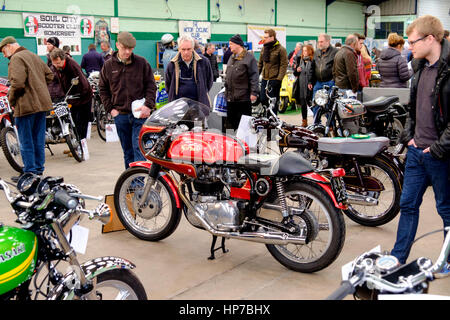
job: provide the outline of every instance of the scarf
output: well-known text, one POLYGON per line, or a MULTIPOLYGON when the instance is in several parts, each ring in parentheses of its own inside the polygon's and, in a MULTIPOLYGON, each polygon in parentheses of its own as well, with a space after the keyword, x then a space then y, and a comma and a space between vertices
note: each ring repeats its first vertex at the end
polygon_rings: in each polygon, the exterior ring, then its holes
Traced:
POLYGON ((278 41, 274 41, 276 40, 269 42, 264 44, 263 61, 267 63, 268 62, 270 62, 270 51, 277 43, 278 45, 278 41))

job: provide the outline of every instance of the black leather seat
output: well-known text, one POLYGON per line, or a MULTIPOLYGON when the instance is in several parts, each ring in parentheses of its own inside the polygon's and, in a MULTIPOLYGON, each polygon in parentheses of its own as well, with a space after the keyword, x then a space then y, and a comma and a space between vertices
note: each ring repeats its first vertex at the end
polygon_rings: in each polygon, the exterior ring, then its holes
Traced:
POLYGON ((377 98, 366 102, 363 102, 363 104, 366 108, 367 112, 376 113, 381 113, 386 111, 390 105, 394 103, 399 101, 399 97, 397 96, 381 96, 377 98))
POLYGON ((302 157, 299 153, 293 152, 287 152, 280 156, 269 154, 271 155, 257 154, 251 154, 244 156, 239 159, 238 164, 252 171, 259 171, 260 175, 275 176, 286 176, 310 172, 314 171, 314 169, 309 161, 302 157))

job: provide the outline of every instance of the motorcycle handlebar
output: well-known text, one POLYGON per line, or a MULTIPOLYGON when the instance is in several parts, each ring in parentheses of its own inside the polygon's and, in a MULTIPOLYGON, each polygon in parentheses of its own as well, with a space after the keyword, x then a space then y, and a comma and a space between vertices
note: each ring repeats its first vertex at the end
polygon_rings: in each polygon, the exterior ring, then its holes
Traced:
POLYGON ((341 282, 341 286, 339 288, 326 298, 326 300, 340 300, 344 299, 347 295, 352 294, 355 292, 355 288, 354 287, 350 281, 346 280, 341 282))
POLYGON ((70 196, 65 190, 61 189, 55 193, 55 201, 56 203, 64 206, 68 209, 75 209, 78 204, 78 200, 75 198, 70 196))

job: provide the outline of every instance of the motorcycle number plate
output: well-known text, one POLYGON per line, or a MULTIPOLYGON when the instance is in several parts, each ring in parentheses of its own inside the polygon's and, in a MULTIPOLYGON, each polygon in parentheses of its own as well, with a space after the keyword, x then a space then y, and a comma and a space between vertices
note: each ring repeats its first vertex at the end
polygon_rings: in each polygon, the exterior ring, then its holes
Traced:
POLYGON ((338 203, 347 200, 347 194, 344 182, 343 181, 342 177, 338 177, 336 178, 331 178, 331 181, 332 189, 334 192, 338 203))
POLYGON ((68 112, 68 108, 64 106, 60 106, 55 109, 55 114, 59 117, 61 117, 67 115, 69 111, 68 112))
POLYGON ((74 250, 78 253, 81 254, 85 254, 87 246, 89 234, 89 229, 86 228, 79 225, 74 225, 72 229, 71 228, 72 234, 72 238, 71 245, 74 250))
POLYGON ((1 97, 0 100, 0 109, 2 110, 7 107, 9 103, 7 98, 5 97, 1 97))

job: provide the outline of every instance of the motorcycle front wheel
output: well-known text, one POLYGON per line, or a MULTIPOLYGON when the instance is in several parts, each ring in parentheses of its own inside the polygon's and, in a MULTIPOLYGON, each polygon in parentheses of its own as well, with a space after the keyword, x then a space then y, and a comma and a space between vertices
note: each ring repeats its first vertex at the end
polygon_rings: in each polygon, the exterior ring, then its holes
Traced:
POLYGON ((266 244, 267 249, 276 260, 283 265, 288 268, 298 272, 307 273, 315 272, 323 269, 330 265, 339 255, 343 247, 345 240, 345 223, 342 214, 334 206, 332 201, 323 189, 313 184, 300 182, 295 182, 285 186, 286 199, 288 207, 305 211, 301 214, 293 216, 294 222, 302 229, 306 229, 307 239, 307 244, 301 245, 294 244, 280 245, 266 244))
POLYGON ((15 171, 22 173, 23 171, 23 163, 20 151, 20 147, 19 140, 13 127, 7 126, 2 129, 0 133, 0 141, 2 149, 6 158, 8 162, 15 171))
POLYGON ((104 141, 106 141, 106 125, 114 123, 114 120, 111 115, 107 112, 106 111, 103 104, 102 103, 98 101, 95 110, 95 114, 97 125, 97 131, 98 133, 100 138, 104 141))
POLYGON ((75 127, 70 123, 69 124, 69 133, 65 138, 70 151, 76 161, 81 162, 84 160, 84 154, 80 139, 77 132, 75 127))
POLYGON ((159 241, 171 235, 177 227, 181 218, 181 211, 176 205, 175 197, 168 183, 161 176, 157 179, 151 188, 146 200, 142 206, 139 206, 139 201, 143 195, 145 185, 148 181, 149 175, 149 170, 142 167, 133 167, 126 170, 117 180, 114 191, 114 202, 118 217, 125 228, 132 234, 140 239, 148 241, 159 241))

